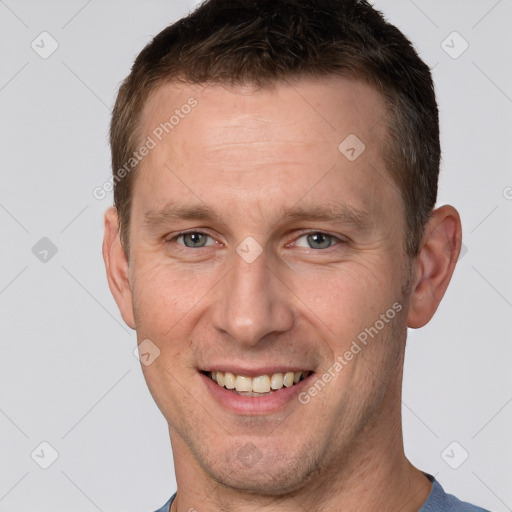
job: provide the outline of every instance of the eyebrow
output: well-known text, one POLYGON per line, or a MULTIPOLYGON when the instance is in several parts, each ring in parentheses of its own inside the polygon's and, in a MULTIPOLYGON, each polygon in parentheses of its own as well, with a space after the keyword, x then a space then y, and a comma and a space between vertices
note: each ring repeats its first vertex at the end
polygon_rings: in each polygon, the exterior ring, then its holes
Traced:
POLYGON ((370 215, 365 211, 347 205, 339 204, 334 205, 321 205, 310 207, 299 207, 295 206, 281 211, 281 219, 289 221, 304 221, 331 222, 341 224, 351 224, 363 230, 369 229, 372 225, 370 215))
POLYGON ((158 210, 149 210, 144 216, 144 220, 143 222, 145 227, 158 227, 163 225, 167 225, 180 220, 199 220, 208 222, 209 221, 219 220, 219 217, 212 209, 205 205, 183 205, 172 203, 167 203, 164 207, 158 210))
MULTIPOLYGON (((368 230, 372 225, 370 215, 365 211, 347 205, 337 204, 335 205, 321 205, 310 207, 293 206, 289 208, 281 209, 278 216, 279 222, 293 222, 304 221, 331 222, 341 224, 350 224, 362 230, 368 230)), ((204 204, 188 205, 173 203, 168 203, 159 210, 150 210, 145 214, 143 223, 146 228, 156 228, 169 225, 179 220, 192 220, 208 222, 222 222, 220 216, 211 208, 204 204)))

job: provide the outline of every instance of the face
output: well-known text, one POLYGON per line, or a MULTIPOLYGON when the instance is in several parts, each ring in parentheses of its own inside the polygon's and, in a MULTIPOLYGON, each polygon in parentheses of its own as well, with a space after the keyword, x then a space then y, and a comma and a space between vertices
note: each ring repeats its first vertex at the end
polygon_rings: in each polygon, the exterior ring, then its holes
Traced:
POLYGON ((343 78, 287 82, 255 91, 250 88, 164 84, 148 99, 143 116, 143 133, 157 142, 136 171, 130 229, 129 295, 120 305, 125 319, 137 329, 138 340, 159 357, 142 368, 151 393, 168 422, 176 462, 195 468, 206 478, 236 489, 276 494, 297 489, 318 475, 344 466, 363 435, 385 434, 386 429, 396 428, 397 400, 406 323, 408 263, 404 246, 405 219, 400 195, 385 169, 382 146, 385 133, 384 108, 380 95, 366 84, 343 78), (158 140, 154 133, 177 109, 179 120, 158 140))

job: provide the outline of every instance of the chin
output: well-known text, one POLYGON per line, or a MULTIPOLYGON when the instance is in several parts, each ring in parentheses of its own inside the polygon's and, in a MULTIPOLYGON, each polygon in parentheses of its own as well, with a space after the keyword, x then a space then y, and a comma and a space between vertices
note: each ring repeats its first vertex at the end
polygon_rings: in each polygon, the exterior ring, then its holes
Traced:
POLYGON ((286 447, 282 446, 279 448, 265 447, 264 443, 253 444, 249 440, 237 448, 233 447, 226 448, 223 455, 217 456, 214 463, 210 460, 199 461, 203 469, 214 481, 221 485, 245 494, 252 494, 272 496, 283 496, 295 492, 308 485, 313 476, 320 469, 312 456, 310 447, 286 447))
POLYGON ((254 494, 260 496, 270 496, 274 497, 287 495, 296 491, 307 485, 310 479, 306 474, 305 468, 299 464, 297 466, 288 464, 285 460, 281 465, 277 467, 273 464, 271 467, 249 468, 240 469, 240 465, 227 472, 224 470, 220 473, 215 472, 213 468, 210 476, 219 484, 244 494, 254 494))

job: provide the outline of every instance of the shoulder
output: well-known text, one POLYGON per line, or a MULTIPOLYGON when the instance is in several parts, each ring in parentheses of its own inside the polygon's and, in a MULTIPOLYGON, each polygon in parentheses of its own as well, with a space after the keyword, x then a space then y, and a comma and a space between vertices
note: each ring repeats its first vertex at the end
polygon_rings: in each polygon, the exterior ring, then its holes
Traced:
POLYGON ((441 510, 444 512, 490 512, 490 511, 466 502, 463 502, 451 494, 447 494, 439 483, 432 476, 432 490, 427 500, 422 507, 419 512, 438 512, 441 510))
POLYGON ((171 496, 171 497, 161 508, 154 512, 169 512, 170 508, 170 506, 176 495, 176 493, 171 496))

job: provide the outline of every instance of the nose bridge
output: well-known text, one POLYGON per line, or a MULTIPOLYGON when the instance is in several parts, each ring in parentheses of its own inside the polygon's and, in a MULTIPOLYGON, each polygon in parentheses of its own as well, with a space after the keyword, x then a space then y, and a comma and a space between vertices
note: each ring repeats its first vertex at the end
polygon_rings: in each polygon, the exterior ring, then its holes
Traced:
POLYGON ((284 293, 283 286, 278 284, 278 280, 269 267, 268 260, 263 250, 254 258, 254 247, 242 245, 237 248, 237 253, 232 255, 232 266, 220 288, 213 316, 214 327, 229 334, 237 342, 248 345, 254 345, 271 332, 282 332, 290 329, 293 322, 293 315, 284 293))

